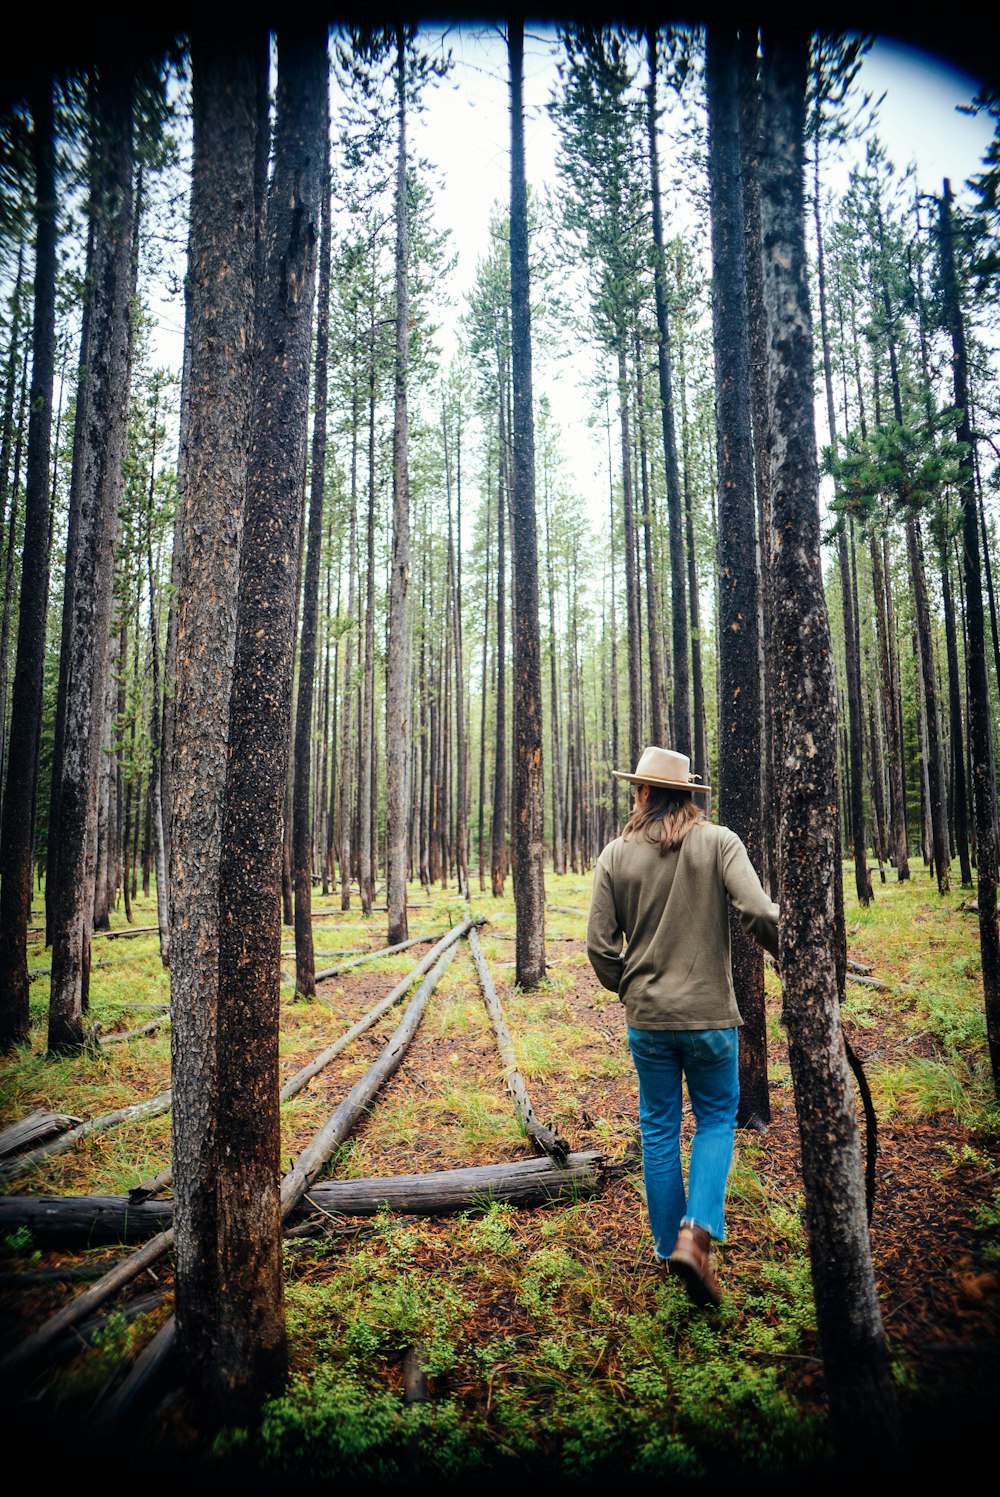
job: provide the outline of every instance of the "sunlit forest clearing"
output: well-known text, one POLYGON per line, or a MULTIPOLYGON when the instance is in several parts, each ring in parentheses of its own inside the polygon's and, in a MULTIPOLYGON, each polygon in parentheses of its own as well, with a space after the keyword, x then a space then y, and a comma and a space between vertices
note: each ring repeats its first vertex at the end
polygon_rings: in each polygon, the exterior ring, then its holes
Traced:
POLYGON ((917 63, 871 35, 731 25, 338 24, 303 16, 269 30, 69 30, 26 59, 0 97, 0 1378, 8 1445, 28 1453, 57 1421, 75 1460, 152 1453, 159 1479, 284 1484, 509 1481, 814 1484, 850 1476, 968 1473, 987 1447, 998 1368, 1000 982, 997 871, 1000 104, 991 80, 917 63), (670 1257, 653 1224, 658 1174, 630 1007, 647 983, 651 1034, 723 1035, 737 1143, 725 1215, 680 1221, 702 1258, 670 1257), (662 937, 653 973, 603 859, 655 786, 677 793, 644 885, 684 889, 700 848, 720 848, 708 890, 662 937), (623 959, 587 923, 596 868, 623 959), (738 856, 759 902, 747 919, 732 872, 738 856), (716 941, 718 982, 699 984, 697 958, 716 941))

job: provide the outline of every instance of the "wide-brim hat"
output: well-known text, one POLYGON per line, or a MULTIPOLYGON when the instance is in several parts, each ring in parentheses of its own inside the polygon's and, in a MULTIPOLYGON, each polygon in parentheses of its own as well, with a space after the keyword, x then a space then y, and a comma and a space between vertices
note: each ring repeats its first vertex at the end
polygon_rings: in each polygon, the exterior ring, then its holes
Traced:
POLYGON ((616 778, 630 782, 708 794, 711 787, 696 783, 700 777, 691 774, 689 757, 678 752, 655 746, 646 746, 633 773, 615 770, 611 772, 616 778))

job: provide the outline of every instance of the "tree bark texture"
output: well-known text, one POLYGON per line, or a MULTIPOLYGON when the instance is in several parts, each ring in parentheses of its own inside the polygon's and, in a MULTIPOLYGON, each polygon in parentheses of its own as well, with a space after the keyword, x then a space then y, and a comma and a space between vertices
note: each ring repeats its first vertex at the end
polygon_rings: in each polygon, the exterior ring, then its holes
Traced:
POLYGON ((925 747, 925 763, 932 852, 939 893, 944 894, 950 890, 950 861, 943 771, 941 761, 941 740, 933 643, 921 534, 918 519, 909 517, 905 526, 908 552, 914 591, 915 625, 918 643, 918 659, 921 676, 923 703, 926 724, 925 747))
POLYGON ((663 248, 663 230, 659 178, 657 126, 657 48, 655 27, 649 27, 646 32, 648 73, 646 122, 649 148, 654 268, 654 288, 657 328, 657 362, 667 497, 674 681, 673 686, 673 747, 689 756, 694 751, 691 727, 688 613, 683 531, 684 519, 676 442, 670 360, 670 336, 663 248))
POLYGON ((777 812, 773 705, 774 695, 769 676, 770 665, 769 630, 771 589, 767 548, 763 541, 770 524, 769 468, 767 450, 766 334, 760 248, 760 193, 758 167, 761 149, 761 116, 757 27, 742 26, 738 45, 740 146, 745 257, 744 264, 748 320, 750 392, 757 505, 759 581, 758 628, 761 679, 763 688, 761 733, 762 761, 761 873, 768 888, 777 884, 773 865, 777 842, 777 812))
POLYGON ((813 348, 805 248, 803 185, 803 142, 808 34, 764 34, 764 153, 761 182, 762 254, 767 322, 772 518, 770 542, 775 584, 774 644, 781 733, 782 798, 780 836, 781 972, 792 1076, 801 1135, 807 1225, 818 1325, 835 1438, 841 1446, 884 1451, 896 1437, 893 1393, 869 1246, 860 1142, 839 1015, 835 954, 834 882, 840 874, 836 829, 836 726, 830 633, 822 586, 818 484, 813 407, 813 348))
POLYGON ((287 786, 298 558, 305 476, 310 351, 325 144, 328 81, 326 25, 278 32, 278 91, 273 174, 268 200, 264 286, 259 296, 245 530, 242 550, 219 873, 219 994, 216 1120, 220 1287, 226 1292, 215 1307, 215 1365, 211 1370, 212 1392, 229 1417, 256 1404, 282 1382, 286 1366, 278 1188, 279 1166, 278 1040, 281 930, 282 823, 287 786))
POLYGON ((174 608, 175 678, 171 763, 170 894, 173 1106, 172 1137, 176 1175, 177 1279, 176 1298, 180 1357, 195 1387, 211 1385, 216 1351, 216 1322, 225 1301, 226 1274, 221 1258, 219 1203, 216 1191, 216 1104, 218 1028, 219 869, 241 546, 246 498, 252 370, 256 236, 254 176, 257 129, 257 71, 264 38, 234 41, 231 51, 194 33, 192 43, 194 143, 186 319, 189 349, 181 492, 175 546, 179 554, 174 608))
POLYGON ((34 810, 44 662, 50 526, 48 490, 55 350, 56 206, 53 101, 51 84, 44 85, 31 98, 36 234, 30 411, 27 450, 24 533, 17 650, 12 693, 12 709, 0 845, 0 1054, 29 1038, 27 935, 31 907, 34 810))
MULTIPOLYGON (((715 357, 719 511, 718 530, 720 699, 719 758, 719 815, 741 838, 755 867, 760 867, 762 760, 759 601, 750 402, 750 368, 744 260, 744 227, 740 169, 737 49, 736 30, 710 24, 707 30, 707 70, 713 274, 713 337, 715 357)), ((730 920, 734 987, 744 1024, 740 1039, 740 1122, 766 1124, 769 1118, 763 952, 743 931, 734 912, 730 920)))
POLYGON ((293 865, 295 904, 296 993, 304 998, 315 995, 315 964, 311 915, 312 867, 310 808, 311 750, 314 682, 316 666, 319 575, 322 537, 326 455, 327 379, 331 254, 330 172, 329 168, 328 119, 324 118, 323 137, 327 144, 323 166, 321 217, 322 241, 317 315, 311 483, 304 574, 294 752, 293 865))
POLYGON ((545 918, 543 783, 543 737, 537 563, 537 524, 536 520, 527 195, 525 172, 523 108, 523 21, 510 20, 508 34, 511 94, 511 201, 510 228, 512 380, 513 390, 513 445, 511 513, 514 558, 513 693, 513 764, 512 867, 516 923, 516 980, 524 990, 535 987, 545 975, 545 918))
MULTIPOLYGON (((987 665, 977 505, 974 474, 974 449, 969 408, 968 367, 964 326, 954 264, 952 240, 950 183, 945 179, 940 208, 942 263, 947 319, 952 342, 955 405, 963 412, 956 438, 965 445, 960 461, 960 491, 963 514, 963 568, 965 583, 967 643, 966 647, 974 819, 977 857, 977 897, 988 1042, 995 1090, 1000 1098, 1000 933, 997 922, 997 882, 998 876, 997 809, 987 665)), ((954 753, 961 753, 961 744, 955 744, 954 753)))
POLYGON ((408 805, 408 771, 410 740, 410 670, 409 605, 410 533, 408 458, 408 413, 409 316, 406 103, 407 36, 404 24, 396 27, 397 156, 395 210, 396 225, 395 308, 396 337, 393 448, 393 516, 386 677, 386 771, 385 794, 386 840, 387 944, 406 940, 408 932, 406 901, 408 805))
POLYGON ((74 1050, 82 1044, 92 930, 98 781, 115 550, 125 448, 128 399, 128 333, 131 280, 132 170, 132 69, 127 58, 112 55, 103 69, 97 90, 92 204, 96 216, 86 376, 78 399, 77 420, 81 427, 79 508, 69 649, 64 738, 59 790, 58 861, 53 900, 53 954, 48 1039, 50 1050, 74 1050))

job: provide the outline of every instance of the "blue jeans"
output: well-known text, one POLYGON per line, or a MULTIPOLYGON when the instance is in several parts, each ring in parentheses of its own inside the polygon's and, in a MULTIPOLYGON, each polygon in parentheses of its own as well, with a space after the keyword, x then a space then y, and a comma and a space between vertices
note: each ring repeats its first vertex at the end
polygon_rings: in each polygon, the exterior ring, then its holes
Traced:
POLYGON ((738 1065, 738 1028, 697 1030, 627 1030, 628 1044, 639 1077, 640 1120, 647 1205, 658 1258, 668 1258, 682 1223, 703 1226, 715 1239, 724 1240, 724 1201, 733 1148, 739 1092, 738 1065), (682 1104, 682 1074, 686 1077, 696 1128, 691 1151, 688 1190, 686 1197, 680 1157, 680 1135, 682 1104))

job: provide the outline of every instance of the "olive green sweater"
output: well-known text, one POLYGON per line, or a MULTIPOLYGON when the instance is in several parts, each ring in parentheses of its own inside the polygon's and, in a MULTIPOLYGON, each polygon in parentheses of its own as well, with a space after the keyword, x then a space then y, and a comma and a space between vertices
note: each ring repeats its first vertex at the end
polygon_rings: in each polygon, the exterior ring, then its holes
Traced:
POLYGON ((598 859, 587 930, 587 954, 603 986, 621 996, 630 1027, 651 1030, 725 1028, 742 1024, 732 984, 727 895, 738 911, 742 927, 777 957, 779 908, 766 896, 740 838, 727 828, 706 822, 694 827, 680 847, 661 856, 658 844, 650 842, 643 832, 626 840, 620 837, 606 846, 598 859), (623 935, 627 945, 621 956, 623 935))

